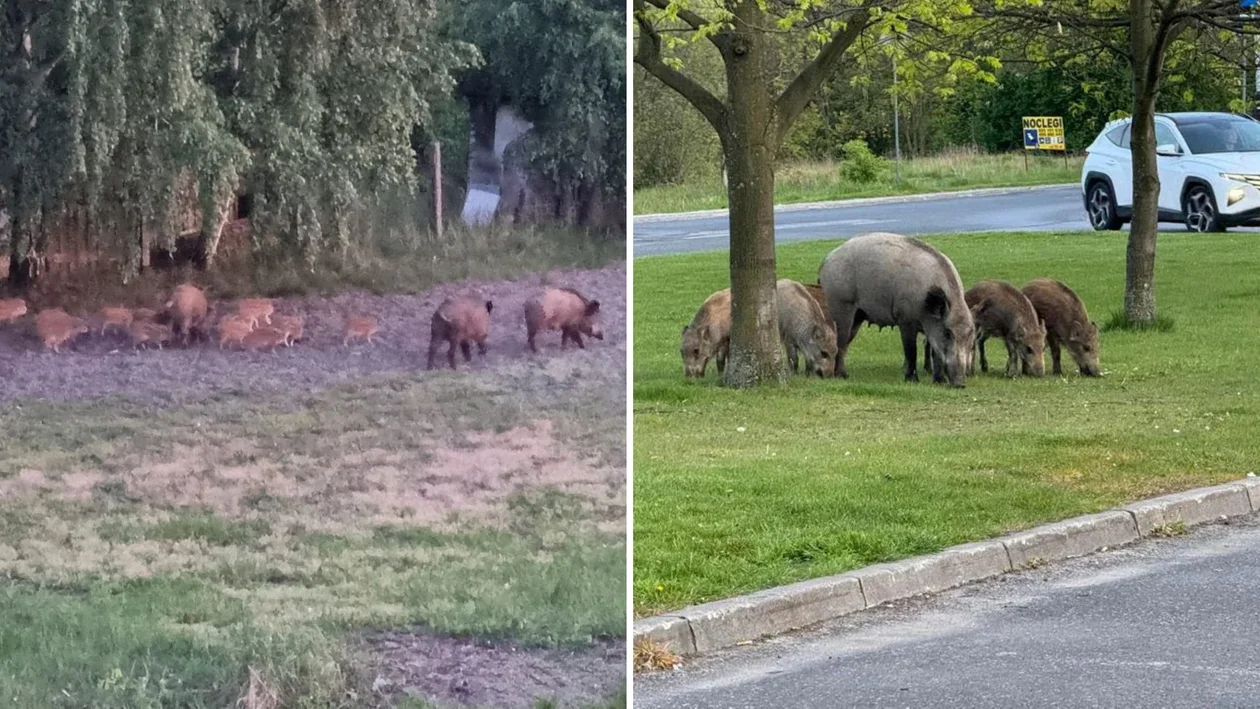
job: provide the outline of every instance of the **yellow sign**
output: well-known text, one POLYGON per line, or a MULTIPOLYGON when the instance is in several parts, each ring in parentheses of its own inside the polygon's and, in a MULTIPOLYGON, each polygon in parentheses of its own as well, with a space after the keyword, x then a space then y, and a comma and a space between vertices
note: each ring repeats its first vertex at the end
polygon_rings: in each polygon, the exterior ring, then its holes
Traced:
POLYGON ((1066 151, 1064 125, 1061 117, 1025 117, 1021 119, 1023 123, 1023 143, 1026 150, 1049 150, 1066 151))

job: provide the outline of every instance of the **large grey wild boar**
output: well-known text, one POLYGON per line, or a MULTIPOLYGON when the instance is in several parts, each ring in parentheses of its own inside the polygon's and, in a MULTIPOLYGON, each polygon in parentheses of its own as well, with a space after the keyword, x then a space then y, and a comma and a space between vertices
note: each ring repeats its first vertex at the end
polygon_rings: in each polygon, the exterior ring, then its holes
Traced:
POLYGON ((685 376, 689 378, 703 378, 710 359, 714 359, 719 376, 723 373, 729 352, 731 320, 731 290, 727 288, 710 295, 695 314, 692 320, 681 332, 680 352, 684 365, 685 376))
POLYGON ((805 356, 805 371, 825 378, 833 375, 836 335, 834 324, 827 321, 823 310, 801 283, 788 279, 780 279, 776 282, 779 329, 782 342, 786 346, 789 364, 793 372, 799 370, 798 352, 805 356))
POLYGON ((1072 289, 1060 281, 1048 279, 1035 279, 1024 286, 1023 291, 1046 326, 1046 340, 1051 352, 1053 374, 1062 375, 1061 358, 1061 346, 1065 346, 1077 364, 1083 376, 1100 376, 1098 328, 1090 319, 1082 301, 1072 289))
POLYGON ((858 329, 863 323, 899 327, 903 343, 905 380, 917 381, 917 334, 924 333, 932 350, 933 380, 963 387, 974 347, 975 330, 970 311, 966 305, 961 278, 950 260, 937 250, 917 239, 896 234, 875 232, 851 238, 826 255, 820 267, 819 278, 838 334, 834 376, 848 377, 844 356, 858 329))
POLYGON ((982 371, 988 372, 988 365, 985 344, 989 337, 1001 337, 1008 351, 1005 375, 1013 378, 1021 372, 1035 376, 1044 376, 1044 350, 1046 338, 1046 326, 1039 318, 1033 305, 1021 290, 1008 283, 995 280, 981 280, 965 292, 965 299, 971 311, 977 332, 977 346, 982 371))

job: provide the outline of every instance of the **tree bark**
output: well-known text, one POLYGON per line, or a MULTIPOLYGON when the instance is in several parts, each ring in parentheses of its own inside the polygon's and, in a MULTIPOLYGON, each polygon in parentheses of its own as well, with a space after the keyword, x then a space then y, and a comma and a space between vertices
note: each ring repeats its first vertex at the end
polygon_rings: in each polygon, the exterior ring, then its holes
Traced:
POLYGON ((725 384, 738 389, 784 380, 786 375, 778 329, 774 227, 774 158, 778 140, 778 125, 761 29, 770 24, 755 0, 741 0, 732 6, 736 21, 723 51, 731 110, 720 133, 727 166, 730 234, 729 264, 732 299, 732 320, 730 352, 724 375, 725 384))
POLYGON ((1158 200, 1160 191, 1154 122, 1155 106, 1159 88, 1163 46, 1159 35, 1164 26, 1157 24, 1152 0, 1130 0, 1130 31, 1133 68, 1134 99, 1131 141, 1133 180, 1133 209, 1126 255, 1126 277, 1124 306, 1126 318, 1131 323, 1152 323, 1156 316, 1154 281, 1156 245, 1158 230, 1158 200))

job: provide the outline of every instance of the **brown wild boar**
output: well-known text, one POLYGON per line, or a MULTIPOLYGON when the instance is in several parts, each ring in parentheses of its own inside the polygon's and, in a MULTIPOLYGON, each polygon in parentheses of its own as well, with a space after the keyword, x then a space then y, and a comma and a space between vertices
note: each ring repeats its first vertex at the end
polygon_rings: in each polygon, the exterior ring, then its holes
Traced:
POLYGON ((712 294, 707 298, 693 317, 692 321, 682 329, 680 351, 684 365, 685 378, 702 378, 705 374, 709 360, 714 359, 719 376, 723 373, 729 352, 729 342, 731 322, 731 290, 727 288, 712 294))
POLYGON ((77 319, 60 309, 48 309, 40 312, 36 317, 35 321, 36 333, 46 349, 59 353, 59 348, 78 335, 88 332, 89 328, 77 319))
POLYGON ((278 347, 285 345, 287 340, 284 332, 274 328, 265 327, 252 330, 243 337, 241 344, 245 349, 274 351, 278 347))
POLYGON ((175 333, 181 335, 184 345, 188 345, 194 333, 202 333, 208 312, 208 305, 204 292, 192 284, 185 283, 178 286, 174 290, 172 296, 165 306, 175 333))
POLYGON ((261 322, 271 326, 274 309, 274 304, 268 299, 244 299, 238 302, 237 314, 243 319, 249 322, 253 328, 257 328, 261 322))
POLYGON ((830 321, 830 316, 827 308, 826 297, 822 288, 821 284, 802 284, 809 294, 818 304, 823 313, 824 317, 830 321))
POLYGON ((133 313, 125 307, 121 306, 106 306, 101 309, 100 315, 102 322, 100 333, 103 337, 108 328, 113 327, 127 331, 133 321, 133 313))
POLYGON ((821 377, 828 377, 833 374, 836 339, 835 325, 826 319, 822 310, 803 285, 789 279, 780 279, 777 283, 777 300, 780 337, 787 349, 789 364, 793 372, 798 371, 798 351, 805 356, 805 370, 807 374, 816 374, 821 377))
POLYGON ((27 306, 24 300, 19 298, 12 299, 0 299, 0 324, 12 322, 17 320, 27 314, 27 306))
POLYGON ((128 330, 136 349, 147 348, 151 345, 156 345, 159 351, 175 337, 171 325, 148 321, 134 319, 128 330))
POLYGON ((343 346, 347 345, 351 339, 363 339, 372 344, 372 338, 378 331, 378 323, 376 319, 370 316, 352 315, 346 317, 343 338, 343 346))
POLYGON ((479 354, 484 356, 486 352, 485 342, 489 335, 490 315, 493 309, 493 301, 465 296, 450 297, 442 302, 432 316, 427 368, 433 369, 438 349, 443 342, 449 343, 447 358, 451 370, 456 368, 455 352, 458 345, 467 363, 471 361, 471 343, 477 343, 479 354))
POLYGON ((590 300, 574 289, 548 287, 541 293, 530 298, 524 305, 528 344, 533 352, 538 352, 535 342, 537 333, 548 330, 561 330, 561 350, 565 347, 568 340, 572 340, 580 349, 584 349, 583 334, 602 341, 603 333, 598 320, 600 305, 599 300, 590 300))
POLYGON ((1077 364, 1083 376, 1100 376, 1098 328, 1090 319, 1083 303, 1073 290, 1061 282, 1049 279, 1036 279, 1024 286, 1023 291, 1046 326, 1046 340, 1051 352, 1052 372, 1057 375, 1062 374, 1060 347, 1065 346, 1077 364))
POLYGON ((243 340, 253 329, 249 322, 238 316, 229 316, 220 321, 219 326, 219 347, 221 351, 226 344, 233 343, 243 346, 243 340))
POLYGON ((149 308, 137 308, 132 313, 132 318, 133 322, 151 322, 155 321, 159 314, 154 310, 149 308))
POLYGON ((1001 337, 1009 353, 1004 375, 1015 378, 1021 372, 1035 376, 1044 376, 1044 351, 1047 329, 1029 300, 1024 293, 1011 284, 995 280, 981 280, 965 292, 965 300, 972 313, 977 332, 977 345, 982 372, 988 370, 985 342, 990 337, 1001 337))
POLYGON ((304 319, 299 316, 272 315, 272 327, 285 333, 286 341, 286 346, 292 346, 293 343, 304 340, 304 319))

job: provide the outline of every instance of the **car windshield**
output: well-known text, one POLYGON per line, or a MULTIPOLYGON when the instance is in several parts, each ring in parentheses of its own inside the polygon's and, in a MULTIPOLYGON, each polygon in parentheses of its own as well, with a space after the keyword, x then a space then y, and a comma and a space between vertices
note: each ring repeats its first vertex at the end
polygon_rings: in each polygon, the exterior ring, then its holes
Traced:
POLYGON ((1178 121, 1178 127, 1191 154, 1204 154, 1260 151, 1260 123, 1243 118, 1227 116, 1178 121))

